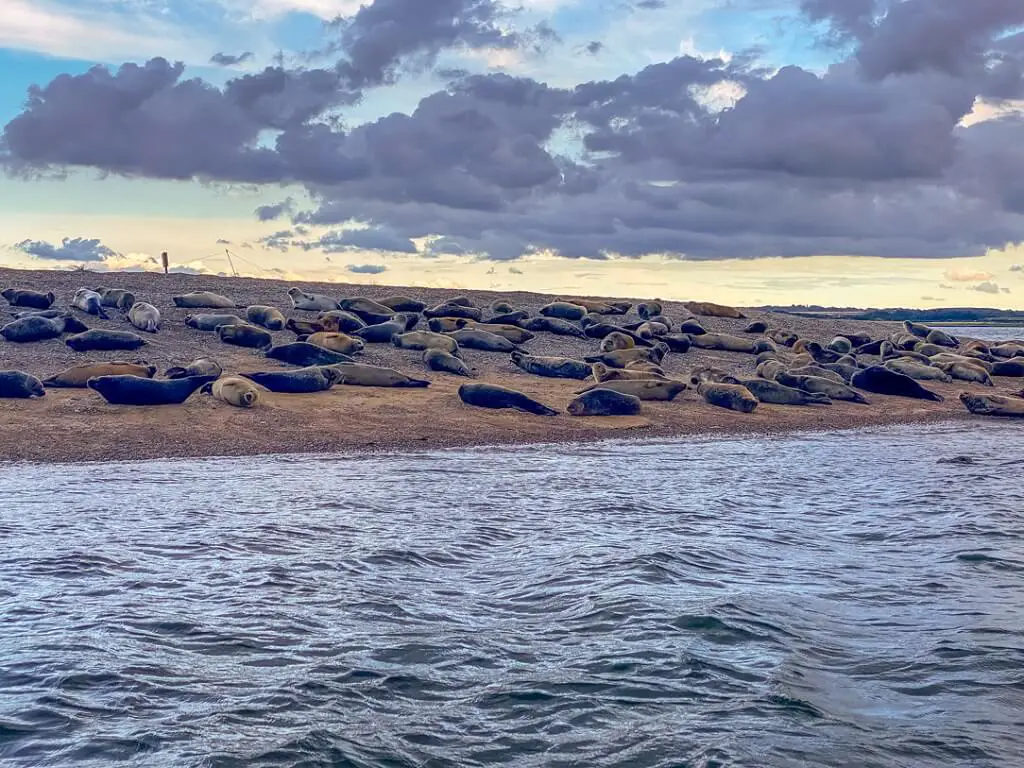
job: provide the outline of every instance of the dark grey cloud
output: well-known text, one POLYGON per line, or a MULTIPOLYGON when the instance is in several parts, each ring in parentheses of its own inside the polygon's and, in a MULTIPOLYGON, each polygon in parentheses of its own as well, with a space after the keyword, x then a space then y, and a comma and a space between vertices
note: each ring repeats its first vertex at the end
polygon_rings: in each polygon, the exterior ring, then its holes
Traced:
POLYGON ((50 260, 61 260, 85 262, 99 262, 116 255, 116 252, 101 243, 99 239, 81 238, 82 237, 70 238, 65 237, 59 246, 45 241, 24 240, 13 246, 18 250, 24 253, 38 258, 50 260))
POLYGON ((987 281, 971 287, 971 290, 992 294, 1000 294, 1000 287, 995 282, 987 281))
POLYGON ((255 215, 259 221, 270 221, 279 218, 284 215, 292 213, 294 209, 294 202, 291 198, 287 198, 280 203, 263 205, 255 208, 255 215))
POLYGON ((375 275, 383 273, 387 270, 387 266, 375 264, 363 264, 361 265, 350 265, 346 268, 348 272, 355 274, 366 274, 375 275))
POLYGON ((354 250, 378 250, 412 254, 418 253, 415 246, 408 237, 403 237, 387 227, 371 227, 364 229, 351 229, 338 232, 330 232, 316 239, 299 242, 299 246, 306 250, 318 249, 328 253, 342 252, 354 250))
POLYGON ((243 63, 252 59, 254 55, 252 52, 247 51, 241 54, 234 55, 221 52, 215 53, 209 61, 213 64, 221 66, 231 66, 243 63))
POLYGON ((222 238, 218 238, 216 241, 217 244, 223 244, 227 245, 233 243, 230 240, 222 238))

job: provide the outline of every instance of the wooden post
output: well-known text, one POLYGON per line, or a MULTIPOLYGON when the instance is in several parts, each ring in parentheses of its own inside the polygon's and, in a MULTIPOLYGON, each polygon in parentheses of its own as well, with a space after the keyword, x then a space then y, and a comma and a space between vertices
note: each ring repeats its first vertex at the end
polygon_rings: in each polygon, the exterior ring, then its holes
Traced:
POLYGON ((168 274, 169 260, 168 254, 166 251, 161 253, 161 259, 163 270, 165 275, 168 274))

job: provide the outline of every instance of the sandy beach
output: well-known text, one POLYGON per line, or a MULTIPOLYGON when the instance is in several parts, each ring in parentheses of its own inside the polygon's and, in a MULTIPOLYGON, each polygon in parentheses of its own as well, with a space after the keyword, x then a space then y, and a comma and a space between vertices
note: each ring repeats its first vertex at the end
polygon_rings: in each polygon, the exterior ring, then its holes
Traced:
MULTIPOLYGON (((512 367, 506 354, 464 350, 464 357, 481 380, 515 388, 563 412, 554 418, 476 408, 461 403, 456 390, 467 379, 426 370, 420 353, 372 343, 358 361, 392 367, 432 382, 428 389, 386 389, 344 386, 310 396, 265 393, 259 407, 245 411, 197 394, 180 406, 138 407, 109 405, 94 391, 50 389, 44 399, 0 401, 0 460, 59 461, 115 460, 279 453, 376 451, 506 444, 747 433, 768 435, 801 430, 833 430, 885 425, 980 419, 967 413, 956 397, 964 389, 994 390, 960 382, 927 384, 946 398, 943 403, 869 394, 870 406, 839 402, 824 407, 760 406, 750 415, 709 406, 691 389, 670 403, 645 402, 639 417, 574 418, 563 411, 583 382, 532 376, 512 367)), ((0 269, 0 285, 55 292, 57 308, 66 307, 77 287, 124 287, 161 309, 162 329, 138 352, 74 352, 60 338, 22 345, 0 340, 0 369, 20 369, 43 378, 87 360, 143 359, 163 370, 202 356, 215 358, 227 373, 287 368, 255 352, 223 344, 215 333, 200 332, 184 325, 189 310, 174 308, 171 296, 201 289, 223 294, 242 304, 271 304, 293 317, 313 320, 315 314, 293 311, 286 291, 293 286, 334 297, 407 295, 432 305, 460 293, 484 308, 500 298, 534 314, 555 297, 539 294, 290 282, 240 278, 144 273, 91 273, 0 269)), ((866 331, 877 338, 897 330, 900 324, 817 320, 745 310, 748 319, 701 318, 707 330, 738 334, 754 318, 826 343, 838 332, 866 331)), ((753 355, 694 349, 684 354, 668 354, 663 366, 670 375, 687 378, 692 369, 705 364, 753 376, 753 355)), ((596 351, 599 342, 543 333, 522 346, 531 353, 581 358, 596 351)), ((90 327, 133 330, 120 313, 112 309, 109 321, 77 313, 90 327)), ((996 379, 995 392, 1006 394, 1020 389, 1019 379, 996 379)), ((677 317, 683 305, 664 301, 665 315, 677 317)), ((274 332, 275 344, 294 341, 293 332, 274 332)), ((16 309, 4 306, 0 317, 5 323, 16 309)), ((652 297, 613 297, 641 302, 652 297)))

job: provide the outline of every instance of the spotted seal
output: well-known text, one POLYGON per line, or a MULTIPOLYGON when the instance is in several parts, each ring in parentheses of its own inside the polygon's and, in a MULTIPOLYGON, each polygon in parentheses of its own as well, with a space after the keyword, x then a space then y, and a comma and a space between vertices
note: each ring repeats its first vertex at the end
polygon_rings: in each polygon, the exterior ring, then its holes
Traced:
POLYGON ((235 302, 224 296, 208 291, 199 291, 173 296, 172 300, 176 307, 192 309, 202 308, 225 309, 234 309, 238 306, 235 302))
POLYGON ((685 382, 671 379, 625 379, 621 380, 609 380, 596 383, 576 392, 580 395, 595 389, 608 389, 618 392, 631 395, 645 401, 672 401, 681 393, 686 390, 687 386, 685 382))
POLYGON ((227 377, 219 378, 202 386, 199 391, 211 395, 215 398, 235 407, 248 408, 256 406, 259 401, 259 391, 252 381, 240 376, 229 376, 227 377))
POLYGON ((592 374, 592 366, 586 363, 563 357, 541 356, 530 355, 519 351, 513 351, 510 356, 511 363, 525 372, 542 377, 575 379, 580 380, 589 378, 592 374))
POLYGON ((738 383, 746 388, 759 402, 776 405, 791 405, 795 406, 814 405, 829 405, 833 402, 829 397, 823 394, 806 392, 802 390, 786 386, 776 381, 762 378, 739 378, 738 383))
POLYGON ((542 416, 555 416, 559 412, 543 404, 516 390, 492 384, 482 383, 461 384, 458 391, 459 399, 468 405, 491 409, 511 409, 542 416))
POLYGON ((285 328, 287 321, 283 313, 275 307, 264 305, 251 305, 246 308, 246 319, 250 324, 258 325, 271 331, 279 331, 285 328))
POLYGON ((465 306, 448 302, 424 310, 423 315, 429 319, 444 317, 460 318, 472 320, 478 322, 482 321, 482 311, 478 308, 465 306))
POLYGON ((378 303, 390 309, 394 312, 409 312, 417 314, 423 312, 426 307, 425 303, 406 296, 390 296, 378 300, 378 303))
POLYGON ((247 322, 236 315, 224 314, 190 314, 185 316, 185 322, 186 326, 205 332, 212 332, 224 325, 240 325, 247 322))
POLYGON ((1023 418, 1024 414, 1024 398, 1009 397, 991 394, 976 394, 964 392, 959 395, 960 400, 971 414, 981 415, 1023 418))
POLYGON ((634 346, 638 346, 649 347, 654 345, 651 340, 644 339, 629 329, 609 323, 600 323, 602 324, 591 325, 584 329, 585 338, 604 339, 613 334, 616 333, 626 336, 633 341, 634 346))
POLYGON ((592 313, 600 315, 615 315, 626 314, 620 308, 603 301, 597 300, 578 298, 559 298, 558 301, 567 303, 583 307, 588 313, 592 313))
POLYGON ((350 356, 361 353, 365 350, 365 343, 363 339, 355 338, 343 333, 325 332, 318 332, 298 340, 304 342, 318 346, 328 350, 350 356))
POLYGON ((662 303, 658 300, 636 304, 636 313, 644 320, 648 320, 649 318, 663 313, 663 308, 662 303))
POLYGON ((960 380, 992 387, 994 384, 988 371, 981 367, 967 362, 955 361, 937 362, 935 366, 954 379, 960 380))
POLYGON ((781 384, 808 392, 813 393, 823 394, 834 400, 839 400, 863 404, 870 403, 862 394, 846 384, 842 384, 817 376, 797 375, 783 370, 775 376, 775 381, 781 384))
POLYGON ((223 343, 246 348, 260 349, 265 348, 273 344, 273 336, 266 330, 247 323, 222 325, 217 328, 218 336, 223 343))
POLYGON ((490 311, 496 315, 503 315, 515 312, 514 307, 509 302, 500 300, 493 302, 490 306, 490 311))
POLYGON ((147 364, 121 361, 111 362, 88 362, 73 366, 44 380, 43 385, 49 388, 86 388, 89 379, 102 376, 121 375, 129 375, 144 378, 153 378, 157 370, 156 366, 147 364))
POLYGON ((208 358, 198 358, 190 363, 186 366, 177 366, 168 368, 164 373, 165 378, 170 379, 186 378, 192 376, 220 376, 223 370, 220 364, 213 360, 208 358))
POLYGON ((427 325, 430 331, 437 333, 449 333, 463 328, 474 321, 465 318, 443 317, 429 319, 427 325))
POLYGON ((302 367, 325 366, 341 363, 352 362, 352 358, 348 355, 344 354, 307 342, 292 342, 285 344, 271 346, 265 353, 267 357, 289 364, 302 367))
POLYGON ((0 327, 0 335, 8 341, 18 343, 27 343, 49 339, 58 338, 67 331, 81 332, 81 328, 88 329, 76 320, 65 314, 54 318, 48 318, 40 316, 29 316, 20 318, 0 327), (75 326, 69 327, 72 320, 75 326))
POLYGON ((691 336, 691 344, 697 348, 754 354, 758 351, 755 341, 750 339, 721 333, 708 333, 703 335, 691 336))
POLYGON ((100 295, 91 289, 85 288, 79 288, 75 293, 72 299, 71 306, 84 312, 104 319, 109 319, 108 315, 103 308, 100 295))
POLYGON ((431 382, 427 380, 414 378, 397 370, 387 367, 354 363, 343 363, 330 366, 340 374, 337 383, 342 385, 376 387, 409 388, 424 388, 429 387, 431 382))
POLYGON ((33 290, 23 289, 8 288, 0 292, 0 296, 6 299, 11 306, 31 308, 45 310, 50 308, 56 299, 54 292, 41 293, 33 290))
POLYGON ((740 384, 725 383, 703 380, 696 387, 698 393, 708 404, 744 413, 752 413, 757 407, 759 401, 747 388, 740 384))
POLYGON ((0 371, 0 398, 23 399, 43 397, 47 394, 42 382, 36 377, 24 372, 15 370, 0 371))
POLYGON ((316 322, 321 326, 321 330, 331 332, 340 332, 352 334, 361 329, 367 327, 361 318, 351 313, 341 310, 333 310, 319 313, 316 322))
POLYGON ((471 324, 466 327, 494 334, 505 338, 509 341, 516 344, 521 344, 529 341, 535 338, 535 334, 518 326, 509 324, 474 323, 473 321, 466 321, 471 324))
POLYGON ((90 377, 87 383, 88 388, 99 393, 109 404, 120 405, 147 406, 181 404, 204 385, 215 380, 213 376, 199 376, 169 380, 164 380, 128 375, 90 377))
POLYGON ((475 374, 463 360, 442 349, 429 348, 423 351, 423 363, 431 370, 450 373, 475 379, 475 374))
POLYGON ((126 312, 129 308, 137 302, 134 293, 125 289, 115 288, 98 287, 94 290, 100 295, 102 306, 115 308, 126 312))
POLYGON ((364 297, 353 297, 351 298, 342 298, 339 302, 340 309, 355 315, 369 325, 387 322, 395 315, 395 311, 388 307, 372 299, 364 297))
POLYGON ((687 309, 696 315, 724 318, 744 319, 745 315, 741 311, 736 308, 710 302, 687 302, 683 304, 687 309))
POLYGON ((611 333, 603 338, 599 346, 599 350, 602 354, 618 350, 633 349, 636 345, 633 338, 621 332, 616 331, 611 333))
POLYGON ((291 288, 287 292, 294 309, 302 311, 308 311, 325 312, 339 309, 338 302, 332 298, 319 294, 307 293, 297 288, 291 288))
POLYGON ((844 336, 836 336, 828 343, 828 349, 839 354, 850 354, 853 350, 853 345, 851 341, 844 336))
POLYGON ((457 341, 460 348, 472 349, 482 351, 510 353, 511 352, 521 351, 519 347, 502 336, 473 328, 465 328, 446 334, 457 341))
POLYGON ((391 341, 393 345, 399 348, 421 351, 431 348, 442 349, 456 356, 460 356, 458 342, 449 335, 423 331, 414 331, 406 333, 393 335, 391 341))
POLYGON ((323 325, 317 322, 302 321, 293 319, 289 319, 286 323, 286 329, 296 334, 296 336, 308 336, 314 333, 323 332, 326 330, 323 325))
POLYGON ((529 313, 523 310, 511 311, 513 312, 495 314, 485 320, 486 324, 515 325, 521 327, 521 324, 530 318, 529 313))
POLYGON ((570 415, 581 417, 590 416, 612 416, 635 415, 641 412, 641 401, 638 397, 611 389, 597 388, 579 395, 569 403, 567 410, 570 415))
POLYGON ((627 363, 638 360, 646 360, 657 364, 661 363, 666 350, 665 346, 645 348, 635 347, 630 349, 616 350, 610 352, 584 357, 585 362, 592 363, 599 362, 613 368, 624 368, 627 363))
POLYGON ((314 366, 295 370, 242 373, 240 375, 275 393, 298 394, 307 394, 329 390, 340 378, 340 372, 329 366, 314 366))
POLYGON ((666 373, 661 369, 656 367, 650 369, 624 368, 611 368, 601 363, 593 363, 591 366, 593 379, 597 382, 619 380, 636 380, 667 379, 666 373))
POLYGON ((932 365, 927 365, 911 359, 903 358, 895 358, 884 362, 882 367, 910 377, 916 380, 925 381, 934 380, 948 383, 953 379, 942 370, 932 365))
POLYGON ((158 309, 151 304, 144 302, 135 302, 128 311, 128 319, 131 325, 144 332, 155 333, 159 332, 160 322, 160 313, 158 309))
POLYGON ((570 336, 580 338, 587 338, 585 332, 579 327, 569 322, 559 318, 547 317, 535 317, 521 323, 520 326, 532 332, 547 332, 557 335, 570 336))
POLYGON ((69 337, 64 341, 69 347, 78 352, 108 350, 133 350, 139 348, 147 343, 145 339, 132 332, 100 329, 92 329, 69 337))
POLYGON ((587 313, 587 309, 579 305, 561 301, 550 303, 540 308, 539 313, 546 317, 558 318, 571 321, 580 321, 587 313))
POLYGON ((367 343, 391 343, 393 337, 408 331, 407 321, 402 317, 396 315, 393 319, 388 322, 366 326, 353 331, 352 335, 357 337, 367 343))
POLYGON ((743 330, 744 333, 757 334, 765 334, 768 330, 768 326, 766 322, 760 320, 756 320, 749 323, 743 330))

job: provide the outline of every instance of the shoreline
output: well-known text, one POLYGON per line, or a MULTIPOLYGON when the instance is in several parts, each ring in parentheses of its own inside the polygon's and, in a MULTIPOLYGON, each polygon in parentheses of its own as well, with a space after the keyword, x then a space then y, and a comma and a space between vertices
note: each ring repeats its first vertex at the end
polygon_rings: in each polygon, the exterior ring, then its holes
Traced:
MULTIPOLYGON (((239 409, 197 393, 180 406, 111 406, 89 389, 50 389, 42 399, 0 401, 0 462, 50 463, 296 454, 342 454, 498 446, 590 443, 611 438, 648 439, 749 435, 767 437, 805 431, 821 432, 894 425, 976 420, 956 398, 961 391, 1009 392, 1020 389, 1020 379, 998 381, 995 390, 961 382, 928 384, 946 398, 943 403, 869 394, 870 406, 838 401, 829 406, 782 406, 761 404, 751 415, 709 406, 690 388, 672 402, 644 402, 639 416, 573 417, 564 409, 585 382, 536 377, 512 367, 507 354, 464 349, 464 356, 479 380, 517 389, 561 412, 552 418, 477 408, 461 403, 456 389, 469 379, 426 370, 421 353, 370 343, 357 361, 390 367, 432 382, 425 390, 341 386, 313 395, 284 395, 264 392, 257 408, 239 409)), ((215 333, 200 332, 184 325, 185 310, 173 307, 173 294, 208 289, 244 304, 271 304, 294 318, 312 319, 314 315, 292 310, 286 292, 294 283, 256 279, 144 273, 89 273, 0 269, 0 285, 52 290, 58 297, 55 307, 65 308, 77 287, 102 285, 132 290, 139 300, 153 302, 162 312, 162 329, 136 352, 75 353, 60 339, 18 345, 0 340, 3 368, 24 370, 42 378, 88 360, 145 359, 163 371, 201 356, 220 361, 226 374, 287 368, 250 350, 223 344, 215 333)), ((700 317, 707 330, 739 335, 752 318, 825 343, 839 332, 866 331, 877 339, 902 327, 897 323, 813 319, 748 310, 746 319, 700 317)), ((359 295, 375 298, 402 293, 433 305, 460 293, 484 308, 499 298, 533 313, 555 296, 540 294, 305 283, 300 288, 337 297, 359 295)), ((691 369, 706 365, 753 377, 754 355, 692 348, 664 359, 667 375, 688 380, 691 369)), ((596 351, 598 341, 541 333, 522 346, 528 353, 580 359, 596 351)), ((119 312, 112 310, 109 321, 74 312, 91 327, 132 330, 119 312)), ((665 301, 664 312, 671 318, 682 314, 682 303, 665 301)), ((295 341, 294 333, 274 331, 274 344, 295 341)), ((14 308, 0 307, 0 322, 10 321, 14 308)))

